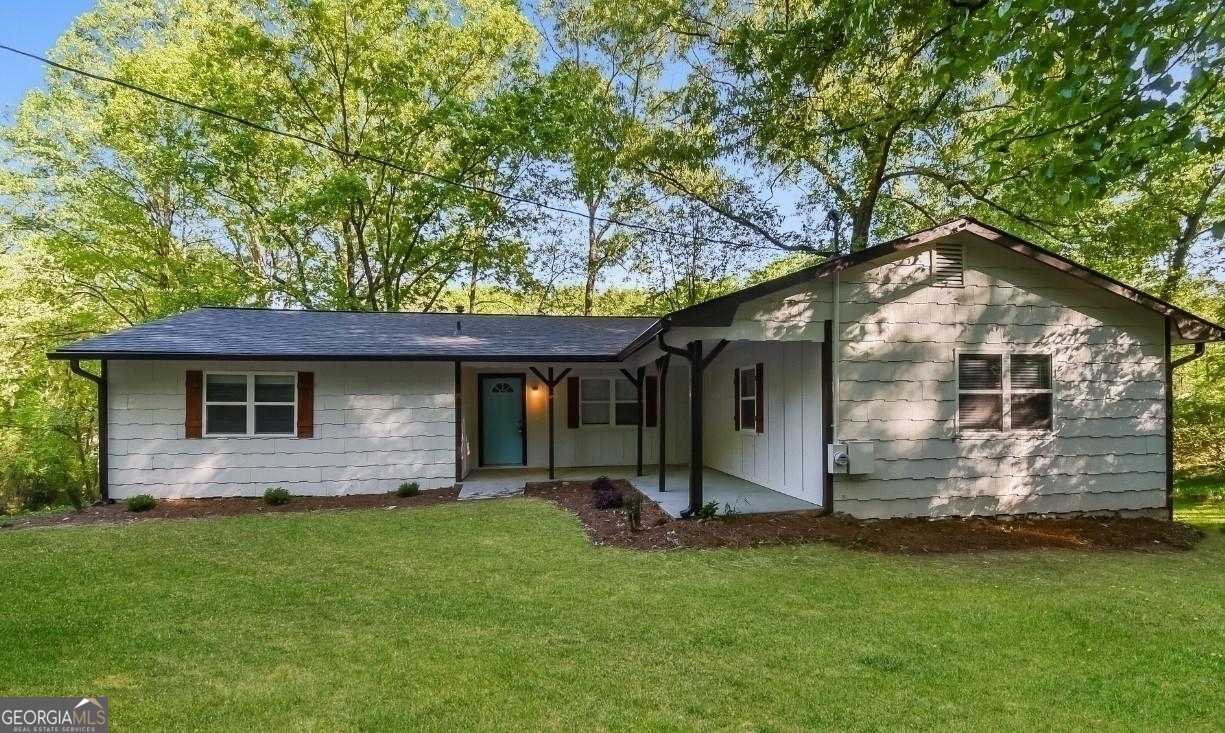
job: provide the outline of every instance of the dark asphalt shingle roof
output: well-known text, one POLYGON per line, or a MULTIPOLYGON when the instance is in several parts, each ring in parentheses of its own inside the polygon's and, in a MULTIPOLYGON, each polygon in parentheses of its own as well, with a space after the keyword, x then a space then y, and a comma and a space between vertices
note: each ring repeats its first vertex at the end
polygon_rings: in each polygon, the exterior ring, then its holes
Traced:
POLYGON ((561 360, 612 359, 659 320, 655 318, 536 316, 432 313, 388 313, 210 308, 202 308, 64 346, 50 355, 56 358, 163 358, 380 359, 500 359, 527 358, 561 360))

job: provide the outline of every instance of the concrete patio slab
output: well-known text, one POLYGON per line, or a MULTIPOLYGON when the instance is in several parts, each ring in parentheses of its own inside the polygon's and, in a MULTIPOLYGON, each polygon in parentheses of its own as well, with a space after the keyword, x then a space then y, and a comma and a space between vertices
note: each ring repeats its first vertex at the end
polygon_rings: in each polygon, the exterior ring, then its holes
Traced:
MULTIPOLYGON (((705 500, 718 502, 721 512, 730 506, 740 513, 765 513, 820 509, 817 505, 707 467, 703 474, 703 492, 705 500)), ((660 505, 670 516, 677 517, 688 507, 688 469, 684 466, 670 466, 665 474, 665 491, 659 492, 658 475, 654 467, 646 467, 646 476, 636 477, 634 466, 607 466, 601 467, 561 468, 556 470, 556 481, 588 481, 601 476, 626 479, 646 496, 660 505)), ((497 498, 522 494, 525 484, 548 481, 548 470, 531 468, 490 468, 472 470, 461 484, 460 500, 497 498)))

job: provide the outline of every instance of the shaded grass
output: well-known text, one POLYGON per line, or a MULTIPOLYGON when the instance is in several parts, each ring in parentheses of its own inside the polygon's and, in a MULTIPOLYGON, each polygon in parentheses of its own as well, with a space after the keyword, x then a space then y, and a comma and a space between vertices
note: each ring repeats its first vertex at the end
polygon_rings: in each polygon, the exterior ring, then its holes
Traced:
POLYGON ((361 511, 320 515, 291 514, 0 533, 0 695, 108 695, 116 730, 519 730, 952 731, 1011 730, 1211 730, 1219 727, 1225 669, 1225 536, 1214 532, 1194 552, 1145 555, 1049 551, 914 557, 868 555, 822 546, 642 553, 590 546, 574 518, 537 499, 448 504, 409 512, 361 511))
POLYGON ((1214 502, 1225 502, 1225 476, 1208 473, 1200 473, 1178 472, 1176 476, 1175 499, 1193 503, 1214 502))
POLYGON ((1192 475, 1184 474, 1176 474, 1175 515, 1177 519, 1194 525, 1207 532, 1221 530, 1225 525, 1225 477, 1214 475, 1192 475))
POLYGON ((10 513, 5 513, 0 506, 0 523, 15 520, 54 516, 65 514, 75 511, 74 506, 65 504, 67 505, 57 505, 45 507, 38 509, 23 509, 10 513))

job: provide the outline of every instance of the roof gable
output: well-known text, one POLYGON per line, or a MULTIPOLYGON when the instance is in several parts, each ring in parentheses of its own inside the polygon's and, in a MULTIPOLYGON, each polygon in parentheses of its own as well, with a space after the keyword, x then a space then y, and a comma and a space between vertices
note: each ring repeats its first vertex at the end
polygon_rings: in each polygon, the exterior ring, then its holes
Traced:
POLYGON ((1015 252, 1156 312, 1169 319, 1177 336, 1186 341, 1225 341, 1225 328, 1049 250, 969 217, 960 217, 947 223, 853 253, 832 258, 826 262, 672 313, 664 318, 670 325, 713 326, 730 324, 740 304, 811 281, 831 277, 848 269, 912 250, 925 248, 938 241, 960 232, 1015 252))

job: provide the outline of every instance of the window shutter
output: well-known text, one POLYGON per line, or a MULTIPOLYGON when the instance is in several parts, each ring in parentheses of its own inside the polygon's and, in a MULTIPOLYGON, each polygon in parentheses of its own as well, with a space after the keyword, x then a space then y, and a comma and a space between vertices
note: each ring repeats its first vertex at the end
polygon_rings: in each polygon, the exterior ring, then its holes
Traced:
POLYGON ((314 438, 314 431, 313 413, 314 405, 314 372, 298 372, 297 377, 297 437, 302 438, 314 438))
POLYGON ((740 430, 740 369, 736 368, 733 373, 734 391, 734 406, 733 417, 735 430, 740 430))
POLYGON ((187 370, 186 375, 185 406, 185 438, 191 438, 202 438, 203 398, 203 372, 198 370, 187 370))
POLYGON ((580 425, 580 381, 578 377, 568 377, 566 381, 567 397, 567 427, 571 429, 577 429, 580 425))
POLYGON ((755 390, 756 433, 761 434, 765 431, 764 410, 765 393, 763 386, 763 364, 757 362, 755 372, 756 385, 755 390))
POLYGON ((658 381, 656 376, 646 376, 643 387, 644 393, 645 427, 657 427, 658 423, 658 381))

